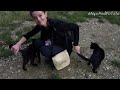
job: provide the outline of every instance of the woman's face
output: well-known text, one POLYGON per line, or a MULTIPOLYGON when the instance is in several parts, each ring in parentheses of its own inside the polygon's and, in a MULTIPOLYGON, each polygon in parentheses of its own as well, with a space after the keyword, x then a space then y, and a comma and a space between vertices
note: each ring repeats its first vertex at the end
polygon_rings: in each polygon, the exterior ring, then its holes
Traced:
POLYGON ((34 11, 33 13, 32 11, 32 16, 35 21, 38 25, 41 25, 46 27, 47 25, 47 12, 39 11, 34 11))

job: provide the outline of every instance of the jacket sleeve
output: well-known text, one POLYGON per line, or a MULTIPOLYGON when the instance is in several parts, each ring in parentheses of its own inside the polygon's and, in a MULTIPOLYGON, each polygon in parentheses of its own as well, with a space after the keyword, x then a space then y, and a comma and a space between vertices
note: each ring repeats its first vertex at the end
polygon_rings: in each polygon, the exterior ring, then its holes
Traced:
POLYGON ((68 25, 68 30, 72 31, 73 43, 74 46, 77 46, 79 42, 79 26, 76 24, 70 23, 66 24, 68 25))
POLYGON ((29 32, 23 35, 27 40, 31 37, 38 33, 41 29, 40 29, 38 25, 37 25, 33 28, 35 29, 33 29, 29 32))

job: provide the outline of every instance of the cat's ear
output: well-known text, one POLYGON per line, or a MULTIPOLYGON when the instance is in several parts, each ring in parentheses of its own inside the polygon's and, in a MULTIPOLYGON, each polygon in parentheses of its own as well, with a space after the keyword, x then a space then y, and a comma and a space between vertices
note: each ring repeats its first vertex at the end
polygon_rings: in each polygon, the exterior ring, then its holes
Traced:
POLYGON ((11 49, 13 45, 14 44, 9 44, 9 49, 11 49))

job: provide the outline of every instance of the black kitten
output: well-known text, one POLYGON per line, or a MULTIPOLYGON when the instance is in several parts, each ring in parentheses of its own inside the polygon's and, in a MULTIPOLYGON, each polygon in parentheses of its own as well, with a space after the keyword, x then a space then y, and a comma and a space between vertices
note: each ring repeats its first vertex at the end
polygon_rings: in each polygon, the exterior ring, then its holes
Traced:
MULTIPOLYGON (((38 57, 39 62, 38 60, 39 64, 40 62, 40 52, 36 50, 33 43, 34 43, 35 39, 31 40, 33 41, 32 44, 31 44, 26 48, 23 50, 18 50, 22 53, 23 61, 23 70, 26 71, 27 69, 26 68, 26 64, 30 61, 31 61, 31 65, 36 66, 38 65, 34 63, 35 57, 38 57)), ((13 45, 11 43, 9 46, 10 50, 13 45)))
POLYGON ((91 44, 90 49, 93 49, 93 53, 90 58, 90 59, 87 58, 80 54, 78 54, 79 56, 80 57, 85 60, 90 62, 88 62, 88 65, 92 64, 93 66, 93 70, 92 68, 93 73, 97 73, 96 69, 98 68, 105 56, 105 53, 103 49, 99 47, 99 45, 95 43, 90 42, 92 43, 91 44))

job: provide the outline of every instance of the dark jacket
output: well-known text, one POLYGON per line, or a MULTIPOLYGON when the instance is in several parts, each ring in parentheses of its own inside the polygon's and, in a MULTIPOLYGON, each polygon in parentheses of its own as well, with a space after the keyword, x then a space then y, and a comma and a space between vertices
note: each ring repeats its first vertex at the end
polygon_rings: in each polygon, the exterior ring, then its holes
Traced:
POLYGON ((68 50, 68 51, 72 51, 72 43, 73 41, 73 45, 76 46, 78 45, 79 39, 79 29, 78 25, 71 23, 67 23, 63 21, 61 21, 57 19, 48 19, 48 27, 46 28, 42 26, 36 25, 34 29, 23 36, 27 39, 28 39, 37 33, 41 31, 41 34, 40 39, 46 41, 44 40, 51 39, 53 45, 56 45, 64 48, 68 50))

